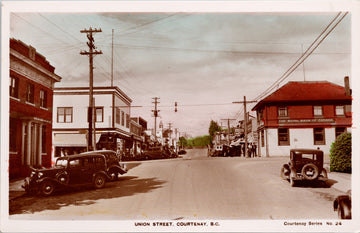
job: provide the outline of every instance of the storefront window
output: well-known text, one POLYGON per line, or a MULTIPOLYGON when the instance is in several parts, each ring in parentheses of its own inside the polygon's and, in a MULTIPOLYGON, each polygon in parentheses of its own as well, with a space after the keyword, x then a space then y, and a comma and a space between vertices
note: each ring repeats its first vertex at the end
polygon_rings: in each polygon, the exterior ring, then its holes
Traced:
POLYGON ((325 132, 324 128, 314 128, 314 145, 325 145, 325 132))
POLYGON ((287 128, 279 128, 278 131, 278 145, 281 146, 286 145, 290 145, 289 136, 289 129, 287 128))

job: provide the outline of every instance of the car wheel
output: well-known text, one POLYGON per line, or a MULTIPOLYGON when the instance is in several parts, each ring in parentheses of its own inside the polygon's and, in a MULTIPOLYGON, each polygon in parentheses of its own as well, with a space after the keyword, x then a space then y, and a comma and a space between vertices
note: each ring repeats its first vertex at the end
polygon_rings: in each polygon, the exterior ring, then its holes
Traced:
POLYGON ((49 180, 42 182, 41 186, 40 187, 40 191, 43 196, 49 196, 53 194, 55 190, 55 186, 54 182, 53 182, 49 180))
POLYGON ((96 174, 98 175, 95 175, 94 179, 93 184, 96 189, 99 189, 104 187, 106 181, 105 176, 101 174, 96 174))
POLYGON ((319 175, 319 171, 316 165, 315 165, 311 163, 304 165, 301 172, 304 178, 308 180, 315 180, 319 175))

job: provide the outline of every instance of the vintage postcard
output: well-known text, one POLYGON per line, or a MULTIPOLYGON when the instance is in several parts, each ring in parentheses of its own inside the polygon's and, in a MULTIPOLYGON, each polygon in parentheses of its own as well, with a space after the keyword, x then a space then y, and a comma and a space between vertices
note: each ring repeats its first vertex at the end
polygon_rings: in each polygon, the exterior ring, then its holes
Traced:
POLYGON ((272 232, 308 231, 315 232, 359 231, 359 139, 359 66, 359 1, 321 1, 317 2, 293 1, 105 1, 96 1, 2 1, 1 120, 1 232, 80 232, 151 232, 155 231, 272 232))

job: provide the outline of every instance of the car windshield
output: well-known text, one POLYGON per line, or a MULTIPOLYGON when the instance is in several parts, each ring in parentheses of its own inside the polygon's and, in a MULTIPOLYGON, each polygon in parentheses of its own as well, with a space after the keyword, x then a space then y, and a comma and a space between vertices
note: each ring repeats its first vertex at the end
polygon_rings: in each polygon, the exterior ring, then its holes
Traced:
POLYGON ((68 163, 68 160, 62 159, 58 159, 56 162, 55 166, 59 166, 66 167, 68 163))
POLYGON ((311 160, 315 159, 316 159, 316 158, 315 154, 304 154, 306 153, 302 154, 302 158, 304 159, 308 158, 306 159, 313 159, 311 160))

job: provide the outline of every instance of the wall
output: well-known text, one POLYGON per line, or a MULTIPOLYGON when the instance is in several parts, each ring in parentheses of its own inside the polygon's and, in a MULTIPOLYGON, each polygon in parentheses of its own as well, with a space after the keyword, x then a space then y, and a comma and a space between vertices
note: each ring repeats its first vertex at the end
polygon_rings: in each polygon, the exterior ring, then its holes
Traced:
MULTIPOLYGON (((290 139, 290 146, 278 146, 278 129, 268 129, 264 131, 266 135, 267 130, 267 138, 264 134, 264 140, 268 139, 269 156, 288 156, 290 149, 299 148, 317 149, 319 147, 323 151, 325 155, 329 155, 332 143, 335 141, 335 128, 325 128, 325 145, 314 145, 313 128, 301 128, 297 129, 289 129, 290 139)), ((262 158, 266 156, 266 141, 264 147, 260 146, 261 154, 262 158)), ((352 128, 347 128, 347 131, 350 132, 352 128)))

